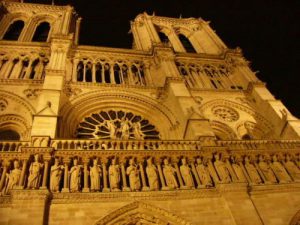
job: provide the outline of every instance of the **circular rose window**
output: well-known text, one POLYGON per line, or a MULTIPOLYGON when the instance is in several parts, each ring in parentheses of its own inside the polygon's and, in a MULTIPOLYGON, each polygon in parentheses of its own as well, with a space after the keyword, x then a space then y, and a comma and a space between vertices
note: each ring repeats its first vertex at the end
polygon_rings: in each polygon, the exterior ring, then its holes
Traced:
POLYGON ((129 140, 157 139, 159 139, 159 133, 156 129, 154 125, 150 124, 148 120, 138 115, 134 115, 132 112, 116 111, 111 110, 109 111, 101 111, 100 113, 96 113, 83 119, 83 121, 78 125, 77 132, 77 138, 98 139, 106 139, 129 140))
POLYGON ((238 120, 239 119, 239 115, 238 112, 233 109, 229 107, 220 106, 216 106, 212 108, 212 113, 217 117, 227 122, 233 122, 238 120))

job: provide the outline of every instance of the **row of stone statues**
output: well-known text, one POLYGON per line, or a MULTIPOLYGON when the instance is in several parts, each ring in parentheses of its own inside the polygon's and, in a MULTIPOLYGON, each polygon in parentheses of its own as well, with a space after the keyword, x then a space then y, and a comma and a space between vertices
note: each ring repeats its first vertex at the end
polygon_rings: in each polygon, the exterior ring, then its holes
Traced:
POLYGON ((129 158, 128 162, 123 163, 119 163, 116 157, 111 158, 108 163, 100 163, 97 157, 87 161, 82 165, 77 157, 72 158, 72 165, 69 170, 69 163, 62 164, 59 158, 55 156, 53 165, 49 168, 48 161, 42 163, 38 154, 34 156, 34 160, 30 164, 27 172, 25 163, 20 170, 19 160, 14 160, 12 169, 8 173, 6 166, 2 171, 0 187, 3 194, 9 194, 12 189, 26 186, 27 189, 49 188, 53 192, 60 192, 63 185, 62 191, 72 192, 87 191, 135 191, 148 190, 155 191, 160 189, 165 190, 171 190, 179 188, 186 189, 213 187, 216 183, 247 182, 251 184, 270 184, 279 183, 300 182, 300 175, 299 162, 292 160, 289 154, 285 155, 285 160, 278 160, 278 155, 273 155, 272 158, 259 155, 257 161, 246 155, 242 158, 237 156, 224 157, 220 153, 214 155, 212 159, 208 159, 203 157, 197 157, 195 162, 188 161, 186 157, 181 157, 179 162, 173 163, 166 156, 161 163, 155 163, 152 157, 147 158, 145 164, 143 160, 138 164, 134 158, 129 158), (50 177, 48 186, 48 171, 50 177))

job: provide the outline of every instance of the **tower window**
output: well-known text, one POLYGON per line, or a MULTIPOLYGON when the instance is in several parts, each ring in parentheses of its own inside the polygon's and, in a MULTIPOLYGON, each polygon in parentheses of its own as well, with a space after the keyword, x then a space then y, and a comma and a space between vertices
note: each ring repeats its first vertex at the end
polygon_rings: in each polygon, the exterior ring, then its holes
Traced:
POLYGON ((158 32, 159 37, 162 43, 168 43, 169 41, 168 37, 162 32, 158 32))
POLYGON ((18 40, 21 33, 24 27, 24 22, 22 20, 18 20, 14 22, 9 26, 9 27, 6 32, 3 38, 3 40, 12 40, 16 41, 18 40))
POLYGON ((181 34, 178 35, 180 36, 178 36, 180 40, 186 51, 186 52, 191 53, 196 53, 196 51, 188 38, 181 34))
POLYGON ((50 29, 50 24, 47 22, 43 22, 39 24, 36 29, 32 40, 34 42, 46 42, 48 38, 48 36, 50 29))

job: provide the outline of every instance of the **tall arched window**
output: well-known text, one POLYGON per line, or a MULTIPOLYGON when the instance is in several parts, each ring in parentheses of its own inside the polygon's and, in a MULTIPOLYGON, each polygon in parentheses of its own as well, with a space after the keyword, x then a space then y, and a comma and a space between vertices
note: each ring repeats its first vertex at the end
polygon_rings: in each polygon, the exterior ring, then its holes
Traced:
POLYGON ((18 20, 14 22, 9 26, 9 27, 6 32, 3 38, 3 40, 18 40, 21 33, 24 27, 24 22, 22 20, 18 20))
POLYGON ((196 53, 196 51, 190 41, 187 37, 181 34, 178 35, 178 36, 180 40, 186 51, 187 52, 192 53, 196 53))
POLYGON ((48 36, 50 29, 50 24, 47 22, 43 22, 39 24, 36 29, 33 37, 32 41, 37 42, 46 42, 48 38, 48 36))

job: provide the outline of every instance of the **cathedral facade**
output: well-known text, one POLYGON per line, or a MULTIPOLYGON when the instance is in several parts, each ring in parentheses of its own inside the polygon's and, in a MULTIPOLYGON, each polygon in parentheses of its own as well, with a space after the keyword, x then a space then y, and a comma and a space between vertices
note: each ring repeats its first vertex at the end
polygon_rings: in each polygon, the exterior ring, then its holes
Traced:
POLYGON ((133 40, 132 49, 125 49, 79 45, 80 18, 71 6, 61 6, 26 3, 6 0, 1 2, 0 11, 0 219, 0 225, 82 225, 206 225, 210 224, 235 225, 295 225, 300 223, 300 121, 289 112, 287 108, 268 91, 266 84, 259 80, 249 66, 240 49, 229 49, 204 20, 193 18, 169 18, 141 13, 130 23, 133 40))

